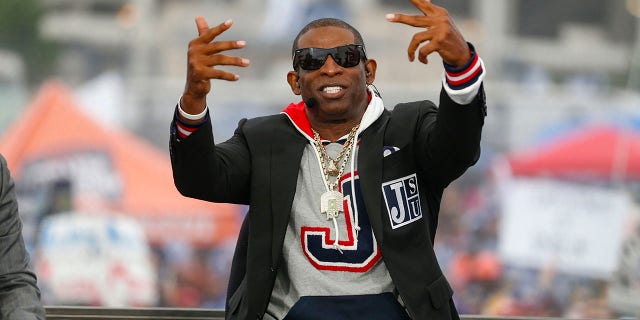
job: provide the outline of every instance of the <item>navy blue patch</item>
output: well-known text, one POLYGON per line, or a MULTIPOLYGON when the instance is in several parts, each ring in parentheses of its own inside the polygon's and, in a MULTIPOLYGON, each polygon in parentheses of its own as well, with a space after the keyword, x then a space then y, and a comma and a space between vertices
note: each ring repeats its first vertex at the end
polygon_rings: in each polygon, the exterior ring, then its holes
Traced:
POLYGON ((417 178, 416 173, 391 181, 382 184, 382 189, 392 229, 395 229, 413 222, 422 218, 417 178))
POLYGON ((400 148, 393 146, 384 146, 383 149, 383 157, 386 157, 400 150, 400 148))

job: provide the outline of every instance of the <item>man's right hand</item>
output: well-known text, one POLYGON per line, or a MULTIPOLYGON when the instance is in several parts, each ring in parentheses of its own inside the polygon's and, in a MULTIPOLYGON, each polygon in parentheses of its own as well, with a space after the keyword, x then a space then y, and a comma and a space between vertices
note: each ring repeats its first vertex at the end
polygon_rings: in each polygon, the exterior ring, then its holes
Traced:
POLYGON ((198 37, 189 42, 187 65, 187 76, 185 88, 181 100, 181 106, 184 111, 190 114, 199 114, 204 111, 206 104, 206 97, 211 89, 211 79, 218 79, 230 81, 235 81, 239 79, 239 75, 215 68, 219 65, 226 65, 244 67, 248 66, 250 62, 248 59, 223 54, 224 51, 243 48, 246 44, 245 41, 214 41, 215 38, 230 28, 233 22, 230 20, 210 29, 204 17, 199 16, 194 19, 198 29, 198 37))

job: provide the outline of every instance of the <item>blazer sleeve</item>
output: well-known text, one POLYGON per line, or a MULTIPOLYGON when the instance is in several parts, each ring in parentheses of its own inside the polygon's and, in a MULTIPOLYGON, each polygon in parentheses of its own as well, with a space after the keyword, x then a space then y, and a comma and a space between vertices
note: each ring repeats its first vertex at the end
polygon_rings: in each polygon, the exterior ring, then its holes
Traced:
POLYGON ((480 144, 484 119, 486 115, 486 104, 482 85, 478 94, 468 105, 461 105, 453 101, 445 91, 441 91, 439 105, 435 114, 431 111, 425 113, 423 121, 418 125, 417 140, 417 151, 418 159, 429 159, 423 162, 426 168, 425 172, 433 179, 439 183, 440 187, 445 187, 454 180, 461 176, 466 170, 477 162, 480 156, 480 144))
POLYGON ((4 157, 0 156, 1 183, 0 188, 0 319, 7 320, 22 320, 45 319, 45 312, 40 299, 40 291, 37 285, 36 275, 29 268, 30 259, 22 235, 22 224, 19 216, 17 199, 15 194, 14 183, 11 177, 4 157))
POLYGON ((232 137, 228 140, 219 144, 214 144, 211 122, 207 122, 185 139, 181 139, 177 136, 174 122, 172 125, 170 139, 170 155, 175 186, 182 195, 207 201, 242 204, 248 204, 250 195, 250 171, 251 163, 249 150, 243 132, 243 128, 247 120, 241 119, 232 137))

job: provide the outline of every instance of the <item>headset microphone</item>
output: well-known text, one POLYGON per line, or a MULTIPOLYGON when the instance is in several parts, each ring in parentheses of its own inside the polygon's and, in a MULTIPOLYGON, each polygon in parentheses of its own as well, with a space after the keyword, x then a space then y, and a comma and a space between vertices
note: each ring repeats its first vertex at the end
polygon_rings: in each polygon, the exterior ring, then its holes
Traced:
POLYGON ((309 108, 314 108, 318 103, 317 99, 314 97, 312 97, 304 101, 306 106, 309 108))

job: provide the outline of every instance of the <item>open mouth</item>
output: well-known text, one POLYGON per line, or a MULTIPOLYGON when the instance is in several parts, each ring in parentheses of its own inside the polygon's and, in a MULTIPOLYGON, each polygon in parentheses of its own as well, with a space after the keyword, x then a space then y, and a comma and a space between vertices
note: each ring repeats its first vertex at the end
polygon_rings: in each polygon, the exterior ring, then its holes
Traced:
POLYGON ((342 89, 342 87, 338 86, 327 86, 329 87, 324 87, 322 91, 325 93, 330 94, 335 94, 341 91, 342 89))

